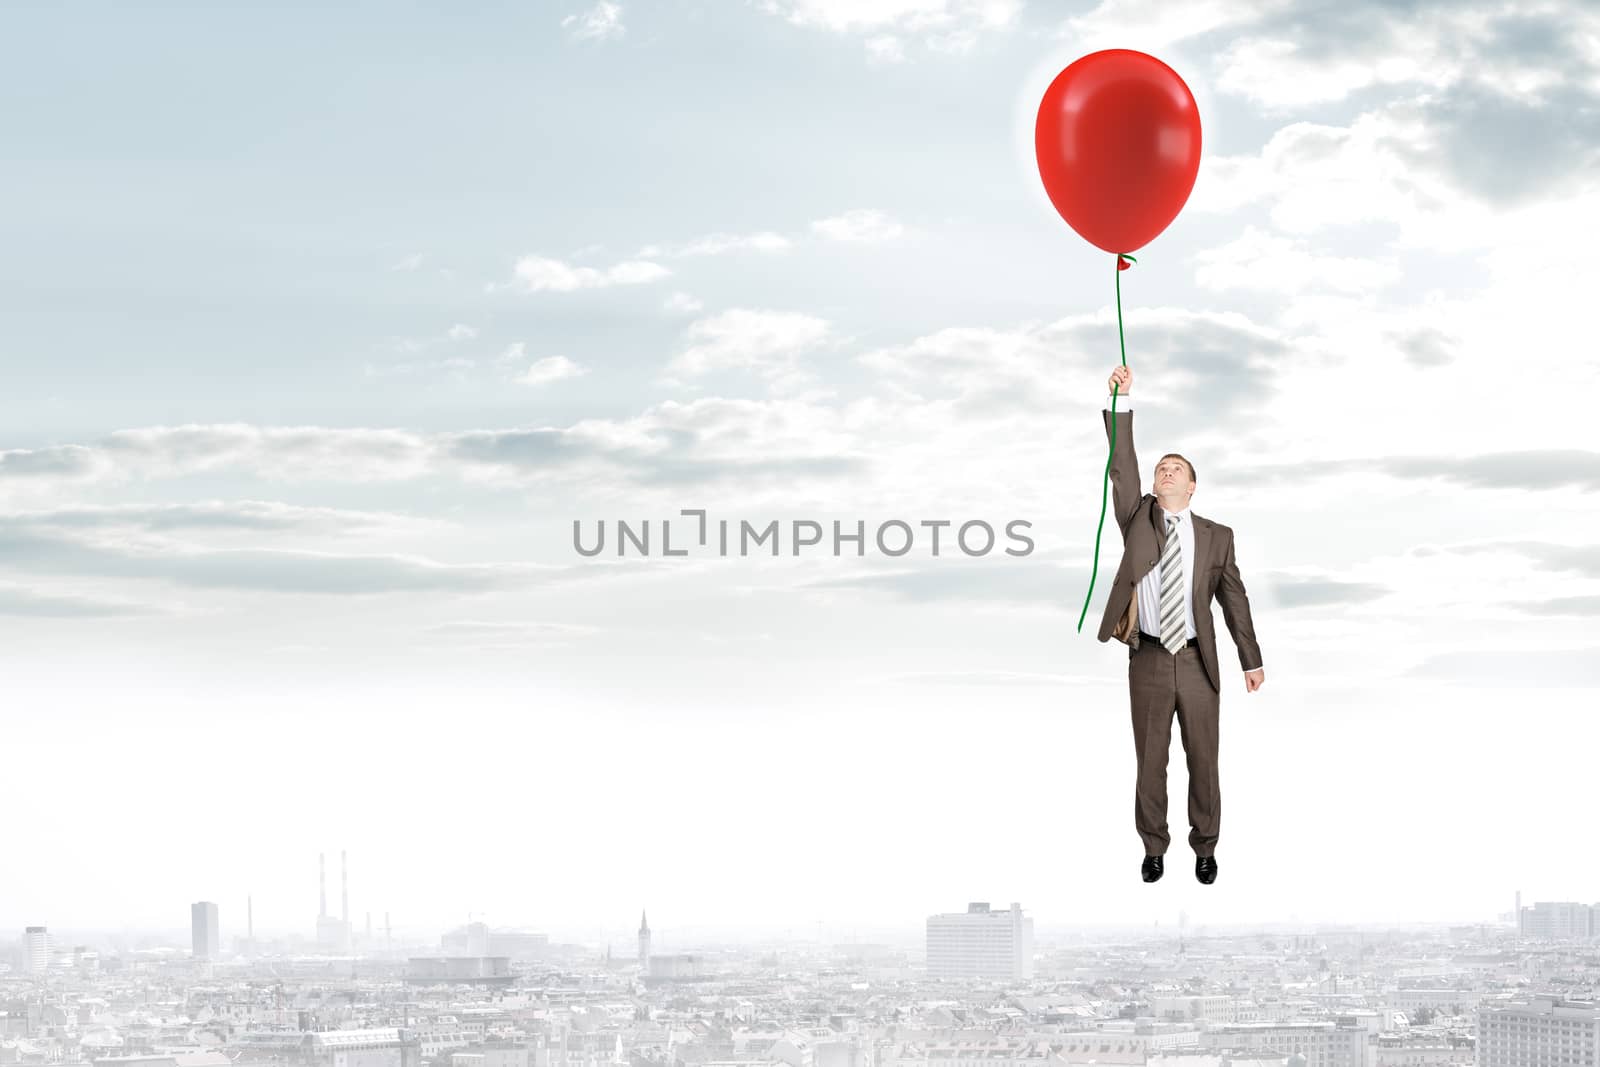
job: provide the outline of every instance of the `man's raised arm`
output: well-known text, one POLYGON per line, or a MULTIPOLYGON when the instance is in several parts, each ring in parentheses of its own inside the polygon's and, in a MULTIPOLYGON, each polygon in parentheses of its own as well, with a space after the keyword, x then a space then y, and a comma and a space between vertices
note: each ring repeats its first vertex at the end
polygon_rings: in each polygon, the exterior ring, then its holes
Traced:
POLYGON ((1131 402, 1128 397, 1131 386, 1131 369, 1118 365, 1108 380, 1108 394, 1103 415, 1108 437, 1112 442, 1109 472, 1113 491, 1113 505, 1118 524, 1125 537, 1142 496, 1138 465, 1132 436, 1131 402), (1115 414, 1111 410, 1113 397, 1109 395, 1114 386, 1117 390, 1115 414))

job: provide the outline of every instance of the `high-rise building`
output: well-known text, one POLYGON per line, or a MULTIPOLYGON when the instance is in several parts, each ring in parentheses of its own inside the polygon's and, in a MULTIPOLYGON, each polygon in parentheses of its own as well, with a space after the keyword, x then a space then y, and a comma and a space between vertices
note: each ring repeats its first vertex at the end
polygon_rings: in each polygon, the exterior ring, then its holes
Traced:
POLYGON ((48 972, 51 958, 50 941, 46 926, 30 926, 25 928, 25 967, 28 973, 41 974, 48 972))
POLYGON ((1581 940, 1592 936, 1598 932, 1594 910, 1589 905, 1573 902, 1536 902, 1531 907, 1521 908, 1518 917, 1518 932, 1521 937, 1567 940, 1581 940))
POLYGON ((218 907, 214 902, 194 902, 191 907, 192 941, 192 957, 199 960, 213 960, 218 957, 220 949, 218 907))
POLYGON ((1479 1067, 1600 1067, 1600 1009, 1594 1001, 1572 1001, 1552 996, 1534 996, 1529 998, 1507 1001, 1485 1001, 1479 1006, 1476 1063, 1479 1067))
POLYGON ((1013 902, 1007 911, 991 911, 988 902, 973 902, 965 913, 947 913, 928 916, 926 930, 926 952, 929 978, 975 978, 1007 980, 1032 978, 1033 920, 1023 916, 1020 903, 1013 902))

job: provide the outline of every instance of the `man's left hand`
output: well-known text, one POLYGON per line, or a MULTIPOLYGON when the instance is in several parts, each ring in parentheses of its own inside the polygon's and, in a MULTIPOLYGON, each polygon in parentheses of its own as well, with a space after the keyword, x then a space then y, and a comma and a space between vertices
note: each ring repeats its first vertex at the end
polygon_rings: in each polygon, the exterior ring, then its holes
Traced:
POLYGON ((1252 692, 1261 687, 1264 682, 1264 668, 1255 669, 1257 670, 1245 672, 1244 676, 1246 684, 1247 692, 1252 692))

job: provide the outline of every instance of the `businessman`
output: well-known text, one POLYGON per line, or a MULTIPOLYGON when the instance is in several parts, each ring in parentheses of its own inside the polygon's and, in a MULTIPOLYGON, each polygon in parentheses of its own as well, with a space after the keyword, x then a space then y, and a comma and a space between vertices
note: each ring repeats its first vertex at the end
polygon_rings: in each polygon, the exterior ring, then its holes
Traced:
POLYGON ((1214 851, 1219 835, 1218 733, 1220 680, 1210 602, 1216 596, 1241 659, 1247 693, 1264 684, 1261 654, 1255 638, 1246 590, 1235 562, 1233 529, 1194 514, 1189 505, 1196 488, 1195 470, 1186 458, 1172 452, 1161 457, 1155 469, 1151 494, 1142 494, 1132 432, 1131 370, 1119 365, 1108 378, 1108 393, 1115 387, 1118 411, 1113 416, 1109 394, 1103 415, 1108 435, 1116 428, 1110 467, 1116 517, 1126 546, 1111 589, 1097 639, 1103 642, 1113 637, 1129 645, 1128 677, 1137 766, 1134 820, 1146 854, 1140 870, 1145 883, 1160 879, 1168 843, 1166 775, 1174 712, 1179 724, 1189 775, 1189 843, 1196 855, 1196 878, 1210 885, 1218 875, 1214 851))

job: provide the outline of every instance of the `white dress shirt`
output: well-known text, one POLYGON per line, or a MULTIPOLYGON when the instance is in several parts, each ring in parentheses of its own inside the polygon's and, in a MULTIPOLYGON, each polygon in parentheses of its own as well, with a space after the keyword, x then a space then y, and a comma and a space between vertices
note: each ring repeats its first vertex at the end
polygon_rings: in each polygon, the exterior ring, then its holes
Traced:
MULTIPOLYGON (((1194 562, 1194 538, 1191 509, 1186 506, 1178 511, 1170 511, 1157 501, 1164 527, 1168 516, 1176 516, 1179 520, 1175 531, 1179 537, 1183 564, 1184 636, 1186 640, 1196 638, 1197 634, 1194 618, 1193 592, 1194 562)), ((1159 563, 1144 576, 1137 589, 1140 630, 1160 636, 1161 570, 1159 563)), ((1116 398, 1118 411, 1132 411, 1128 396, 1119 394, 1116 398)), ((1108 394, 1104 410, 1110 411, 1113 398, 1108 394)))

